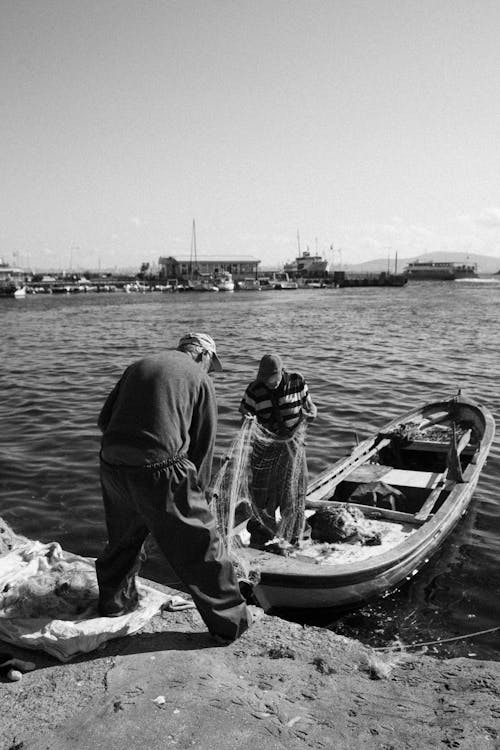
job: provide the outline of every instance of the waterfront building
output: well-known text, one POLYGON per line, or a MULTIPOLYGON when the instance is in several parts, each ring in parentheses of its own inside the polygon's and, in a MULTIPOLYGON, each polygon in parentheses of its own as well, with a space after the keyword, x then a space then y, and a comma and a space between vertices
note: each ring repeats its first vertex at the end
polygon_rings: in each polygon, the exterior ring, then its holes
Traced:
POLYGON ((181 279, 188 280, 198 276, 216 278, 226 274, 231 274, 234 281, 239 281, 249 277, 257 278, 259 265, 261 261, 251 256, 226 255, 212 256, 200 255, 196 257, 185 255, 160 257, 158 261, 160 279, 181 279))

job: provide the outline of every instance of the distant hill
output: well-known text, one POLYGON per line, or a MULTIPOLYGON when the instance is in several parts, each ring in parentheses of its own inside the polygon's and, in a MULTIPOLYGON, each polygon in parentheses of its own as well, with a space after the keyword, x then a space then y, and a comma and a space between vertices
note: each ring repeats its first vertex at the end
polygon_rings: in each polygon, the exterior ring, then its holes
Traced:
MULTIPOLYGON (((398 257, 397 272, 402 273, 408 263, 417 260, 423 261, 456 262, 470 264, 477 264, 478 273, 487 274, 493 274, 500 270, 500 257, 470 253, 458 252, 444 252, 425 253, 417 256, 402 258, 398 257)), ((348 265, 344 264, 344 269, 349 271, 364 272, 376 272, 387 271, 388 267, 388 259, 379 258, 375 260, 353 265, 348 265)), ((394 273, 394 258, 391 258, 389 263, 390 271, 394 273)))

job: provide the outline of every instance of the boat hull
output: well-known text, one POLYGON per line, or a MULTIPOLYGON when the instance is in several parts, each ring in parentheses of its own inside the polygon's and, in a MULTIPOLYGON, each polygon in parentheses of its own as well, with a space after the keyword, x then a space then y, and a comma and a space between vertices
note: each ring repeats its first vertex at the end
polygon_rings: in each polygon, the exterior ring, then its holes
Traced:
POLYGON ((414 539, 412 545, 395 551, 385 560, 378 562, 375 558, 370 558, 370 564, 359 570, 350 569, 346 570, 326 571, 324 575, 309 576, 300 572, 284 576, 278 572, 264 571, 260 582, 255 589, 255 595, 260 604, 265 610, 276 609, 314 609, 323 608, 344 610, 356 607, 389 593, 414 577, 430 560, 467 510, 473 489, 465 493, 460 506, 447 521, 446 526, 439 526, 435 524, 424 533, 421 539, 414 539))

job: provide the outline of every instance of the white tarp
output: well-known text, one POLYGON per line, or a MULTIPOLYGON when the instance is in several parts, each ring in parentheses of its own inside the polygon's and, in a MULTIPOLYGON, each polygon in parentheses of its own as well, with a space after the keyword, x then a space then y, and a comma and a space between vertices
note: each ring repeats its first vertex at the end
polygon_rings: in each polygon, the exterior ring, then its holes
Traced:
POLYGON ((58 543, 45 544, 12 534, 10 548, 0 555, 0 638, 9 643, 26 648, 42 650, 65 662, 77 654, 93 651, 108 640, 137 632, 158 612, 168 599, 168 595, 139 582, 140 602, 138 609, 126 615, 112 618, 99 617, 96 612, 97 584, 93 560, 65 552, 58 543))

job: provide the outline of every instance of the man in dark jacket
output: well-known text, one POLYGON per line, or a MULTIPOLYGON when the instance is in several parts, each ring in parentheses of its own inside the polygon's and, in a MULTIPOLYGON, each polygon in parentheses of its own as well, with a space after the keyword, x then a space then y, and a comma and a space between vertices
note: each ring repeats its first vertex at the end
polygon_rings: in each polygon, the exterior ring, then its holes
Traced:
POLYGON ((135 580, 142 546, 150 531, 173 569, 185 585, 210 632, 225 639, 235 639, 250 625, 250 617, 231 563, 223 547, 205 497, 210 478, 217 423, 217 408, 214 386, 207 373, 222 370, 213 339, 204 333, 191 333, 181 338, 177 350, 141 359, 128 367, 109 395, 99 416, 98 425, 102 431, 101 482, 109 543, 95 562, 99 589, 99 611, 102 616, 116 616, 132 610, 139 604, 135 580))

